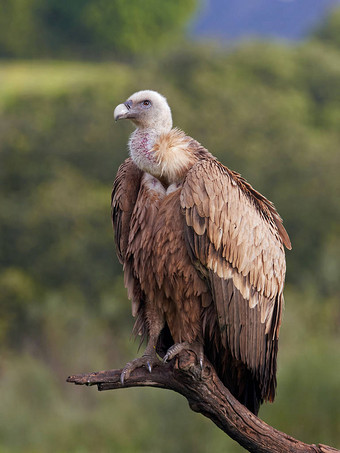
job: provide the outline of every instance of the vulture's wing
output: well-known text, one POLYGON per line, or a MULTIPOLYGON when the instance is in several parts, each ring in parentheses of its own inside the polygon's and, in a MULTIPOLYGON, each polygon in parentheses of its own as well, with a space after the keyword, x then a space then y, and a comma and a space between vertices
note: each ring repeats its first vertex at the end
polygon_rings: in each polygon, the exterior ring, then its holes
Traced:
POLYGON ((130 226, 130 222, 141 185, 141 180, 143 172, 135 165, 131 158, 127 158, 119 168, 114 183, 111 198, 111 207, 113 228, 115 235, 115 240, 117 255, 124 268, 124 277, 125 285, 128 291, 128 295, 132 303, 132 312, 134 316, 137 316, 135 324, 134 331, 143 335, 144 329, 143 324, 144 296, 141 290, 139 282, 135 277, 133 267, 127 253, 129 240, 130 226))
POLYGON ((118 258, 122 264, 124 263, 126 254, 130 227, 130 221, 140 187, 142 172, 134 163, 131 158, 127 158, 119 168, 114 183, 111 198, 111 206, 112 220, 115 237, 115 241, 118 258))
POLYGON ((275 393, 275 385, 277 342, 283 304, 283 289, 285 273, 285 259, 283 243, 290 248, 289 238, 283 227, 282 222, 273 205, 255 190, 238 174, 229 170, 214 159, 206 159, 198 162, 189 172, 184 183, 180 199, 186 222, 185 234, 189 252, 196 267, 205 276, 211 289, 223 345, 228 348, 235 359, 243 361, 262 387, 262 398, 272 400, 275 393))

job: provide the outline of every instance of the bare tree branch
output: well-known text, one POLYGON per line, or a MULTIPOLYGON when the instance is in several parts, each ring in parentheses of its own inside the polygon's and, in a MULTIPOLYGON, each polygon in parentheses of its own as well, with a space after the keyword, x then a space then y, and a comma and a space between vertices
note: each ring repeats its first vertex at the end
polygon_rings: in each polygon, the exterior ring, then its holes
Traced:
POLYGON ((268 425, 252 413, 235 399, 219 379, 213 367, 206 358, 202 373, 193 356, 190 352, 183 352, 177 358, 166 364, 161 364, 154 368, 151 374, 144 368, 137 368, 122 386, 120 380, 121 370, 112 370, 72 376, 68 377, 67 382, 72 382, 79 385, 97 385, 100 391, 105 390, 144 386, 157 387, 172 390, 186 397, 192 410, 198 412, 211 419, 216 425, 247 450, 254 453, 332 453, 340 451, 331 447, 322 444, 310 445, 302 442, 268 425))

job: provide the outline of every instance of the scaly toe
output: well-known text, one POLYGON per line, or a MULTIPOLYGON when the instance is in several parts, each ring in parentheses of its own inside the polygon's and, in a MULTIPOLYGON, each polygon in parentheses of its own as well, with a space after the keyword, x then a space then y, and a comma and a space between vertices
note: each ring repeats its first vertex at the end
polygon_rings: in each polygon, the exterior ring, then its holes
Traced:
POLYGON ((186 349, 187 344, 183 343, 177 343, 175 344, 169 348, 163 359, 164 362, 166 362, 173 359, 173 358, 183 350, 186 349))
POLYGON ((165 355, 163 359, 164 363, 172 359, 177 355, 184 350, 188 350, 192 351, 196 354, 197 360, 199 364, 201 370, 203 370, 203 366, 204 356, 203 346, 199 343, 198 342, 192 343, 187 342, 183 342, 181 343, 177 343, 170 347, 165 355))
POLYGON ((155 366, 159 365, 161 363, 157 357, 156 354, 144 354, 143 356, 132 361, 126 364, 122 371, 120 378, 120 381, 123 386, 126 379, 127 380, 130 376, 133 371, 138 368, 143 367, 147 368, 150 373, 152 372, 152 368, 155 366))

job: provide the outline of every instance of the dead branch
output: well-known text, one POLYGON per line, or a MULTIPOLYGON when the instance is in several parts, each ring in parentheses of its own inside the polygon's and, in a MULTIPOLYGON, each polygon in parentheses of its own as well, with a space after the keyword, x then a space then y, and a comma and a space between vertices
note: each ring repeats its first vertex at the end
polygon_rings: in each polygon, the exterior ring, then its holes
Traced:
POLYGON ((99 391, 132 387, 149 386, 172 390, 186 397, 192 410, 200 413, 209 418, 222 430, 247 450, 254 453, 332 453, 340 451, 331 447, 322 444, 310 445, 302 442, 268 425, 249 411, 235 399, 219 379, 213 367, 206 358, 203 371, 196 365, 193 356, 188 352, 184 352, 171 362, 154 368, 151 374, 144 368, 136 369, 122 386, 120 379, 121 369, 105 371, 79 375, 68 376, 67 382, 72 382, 79 385, 97 385, 99 391))

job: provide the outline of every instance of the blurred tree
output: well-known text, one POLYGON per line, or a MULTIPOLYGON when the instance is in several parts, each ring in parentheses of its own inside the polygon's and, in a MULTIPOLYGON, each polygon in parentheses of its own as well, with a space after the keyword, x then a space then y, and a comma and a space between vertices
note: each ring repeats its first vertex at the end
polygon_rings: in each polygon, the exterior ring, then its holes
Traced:
POLYGON ((326 44, 332 45, 340 49, 340 8, 335 8, 337 9, 332 10, 326 18, 321 24, 321 25, 317 27, 315 31, 311 37, 323 42, 326 44))
POLYGON ((101 0, 97 1, 89 0, 75 0, 71 2, 55 0, 1 0, 0 29, 0 56, 11 57, 57 57, 64 56, 100 57, 104 55, 126 55, 152 53, 166 46, 170 47, 179 41, 183 36, 184 28, 189 18, 196 8, 197 0, 166 0, 161 3, 157 0, 101 0))

